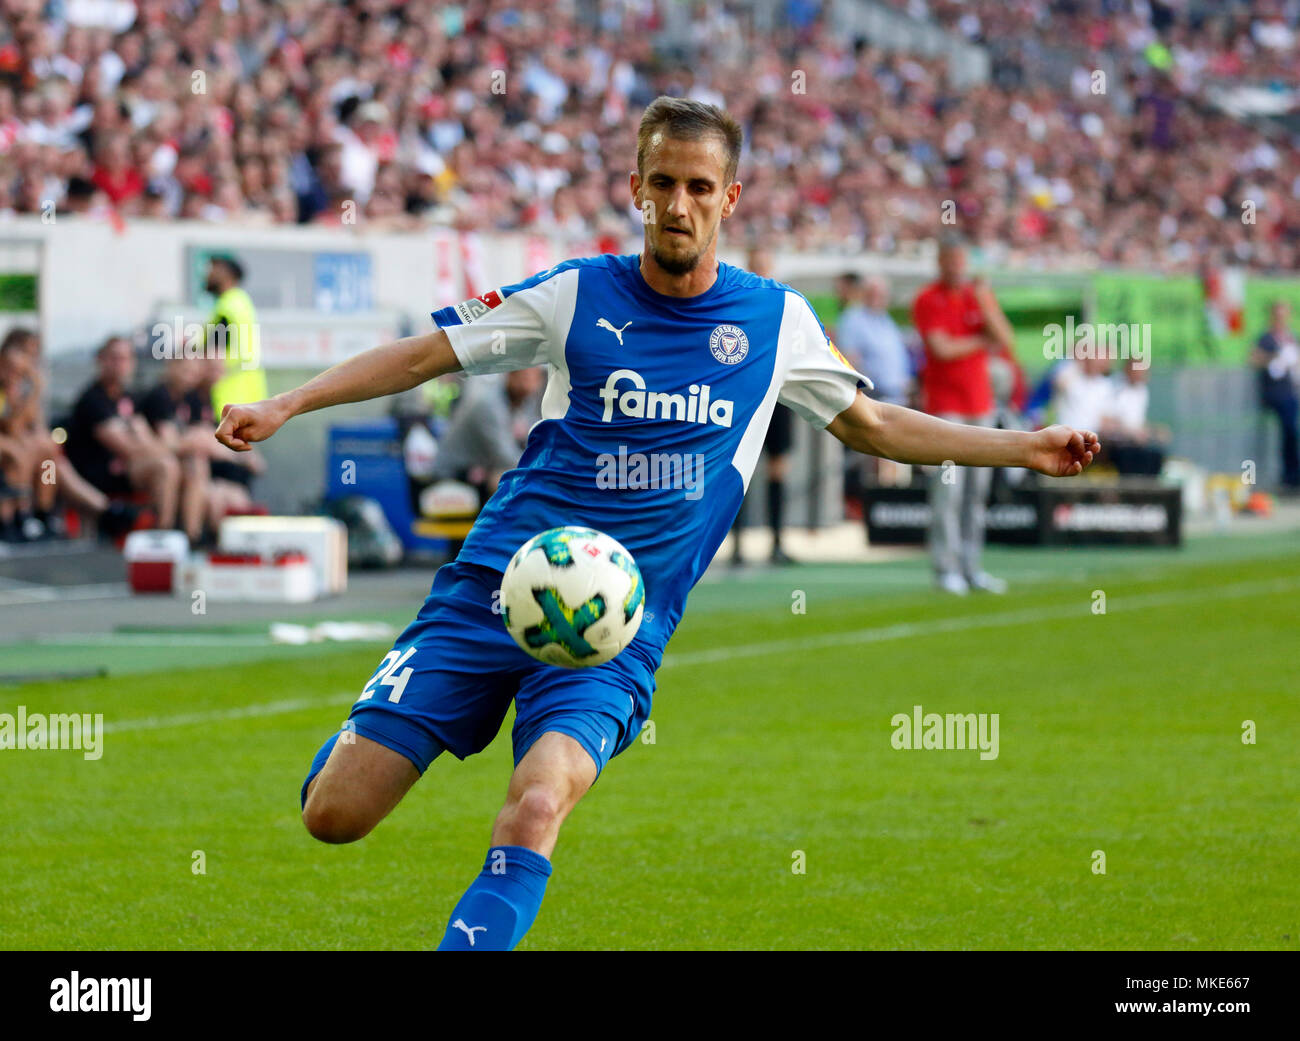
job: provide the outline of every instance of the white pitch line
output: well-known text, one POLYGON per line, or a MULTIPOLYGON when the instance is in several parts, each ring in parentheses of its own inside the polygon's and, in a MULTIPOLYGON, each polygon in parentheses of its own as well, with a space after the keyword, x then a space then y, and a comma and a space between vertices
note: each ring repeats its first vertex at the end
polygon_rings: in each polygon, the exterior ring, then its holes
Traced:
POLYGON ((25 604, 94 599, 122 598, 129 594, 129 586, 125 583, 103 583, 77 586, 35 586, 28 588, 0 590, 0 606, 17 606, 25 604))
POLYGON ((342 705, 346 695, 333 695, 325 697, 290 699, 241 707, 165 717, 149 717, 105 723, 104 732, 121 732, 163 729, 282 714, 334 704, 342 705))
MULTIPOLYGON (((777 653, 876 642, 986 628, 1031 624, 1045 619, 1090 617, 1090 598, 1080 604, 1067 607, 1029 609, 982 616, 968 616, 917 623, 910 623, 820 636, 741 645, 667 656, 662 667, 705 664, 777 653)), ((174 716, 141 718, 104 724, 105 732, 122 732, 171 728, 282 714, 332 705, 345 706, 347 693, 315 698, 301 698, 174 716)), ((1284 592, 1300 588, 1300 579, 1276 579, 1204 589, 1196 592, 1170 591, 1125 597, 1114 597, 1108 600, 1107 613, 1240 597, 1266 593, 1284 592)))
MULTIPOLYGON (((115 634, 95 633, 50 634, 33 637, 23 642, 51 645, 94 646, 190 646, 194 647, 213 646, 279 646, 266 634, 188 633, 127 633, 115 634)), ((1 651, 5 645, 0 645, 1 651)))
MULTIPOLYGON (((1006 626, 1031 624, 1046 619, 1090 617, 1092 599, 1086 597, 1080 604, 1054 608, 1046 607, 988 615, 976 615, 837 633, 780 640, 665 656, 661 668, 705 664, 777 653, 786 653, 1006 626)), ((1300 589, 1300 579, 1274 579, 1212 588, 1194 592, 1173 591, 1107 599, 1107 613, 1266 593, 1300 589)))

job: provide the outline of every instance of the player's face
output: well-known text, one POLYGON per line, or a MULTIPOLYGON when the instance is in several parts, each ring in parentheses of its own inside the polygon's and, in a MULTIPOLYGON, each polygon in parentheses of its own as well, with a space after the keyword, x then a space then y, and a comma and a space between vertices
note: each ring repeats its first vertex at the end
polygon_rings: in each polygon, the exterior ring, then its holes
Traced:
POLYGON ((740 192, 740 182, 726 182, 727 155, 723 139, 715 134, 695 140, 682 140, 657 134, 646 152, 643 172, 632 174, 631 185, 634 197, 644 216, 646 250, 662 269, 671 275, 683 275, 693 271, 714 244, 719 223, 733 211, 740 192))

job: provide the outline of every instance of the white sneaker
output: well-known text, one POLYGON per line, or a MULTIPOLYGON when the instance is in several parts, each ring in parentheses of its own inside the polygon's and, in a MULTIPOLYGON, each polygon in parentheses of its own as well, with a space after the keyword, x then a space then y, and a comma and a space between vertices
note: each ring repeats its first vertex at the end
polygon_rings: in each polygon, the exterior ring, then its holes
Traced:
POLYGON ((969 591, 968 583, 960 574, 952 573, 936 575, 935 584, 939 590, 956 595, 966 595, 969 591))
POLYGON ((1003 594, 1007 591, 1008 585, 1006 581, 982 571, 968 579, 969 589, 996 594, 1003 594))

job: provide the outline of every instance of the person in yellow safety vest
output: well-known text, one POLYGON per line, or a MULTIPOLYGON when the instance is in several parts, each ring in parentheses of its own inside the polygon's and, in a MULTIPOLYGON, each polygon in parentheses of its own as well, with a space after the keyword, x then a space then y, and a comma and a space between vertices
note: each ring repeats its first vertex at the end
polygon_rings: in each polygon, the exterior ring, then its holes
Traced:
POLYGON ((261 364, 260 338, 255 309, 248 294, 240 285, 243 279, 243 268, 233 256, 215 255, 210 258, 205 288, 217 298, 208 328, 209 344, 225 345, 225 376, 213 386, 212 402, 215 415, 219 418, 225 404, 255 403, 269 397, 266 376, 261 364))

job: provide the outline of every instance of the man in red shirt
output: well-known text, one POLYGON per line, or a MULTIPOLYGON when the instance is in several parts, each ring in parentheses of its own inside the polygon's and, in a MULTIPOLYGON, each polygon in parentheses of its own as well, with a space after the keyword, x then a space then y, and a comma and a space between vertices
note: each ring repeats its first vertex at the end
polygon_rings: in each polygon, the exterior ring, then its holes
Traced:
POLYGON ((103 190, 114 205, 120 208, 132 205, 145 189, 145 178, 131 163, 130 148, 126 137, 112 137, 100 147, 91 181, 97 188, 103 190))
MULTIPOLYGON (((922 410, 947 420, 983 426, 993 426, 995 403, 988 367, 989 354, 1010 353, 1013 331, 988 286, 982 280, 966 281, 966 250, 961 240, 945 239, 938 253, 939 279, 921 290, 913 304, 913 322, 924 343, 926 363, 920 377, 922 410)), ((965 468, 946 463, 932 471, 930 492, 931 518, 930 546, 937 587, 953 594, 964 594, 971 590, 1005 592, 1005 582, 984 572, 979 564, 984 541, 984 513, 992 471, 986 468, 965 468)))

